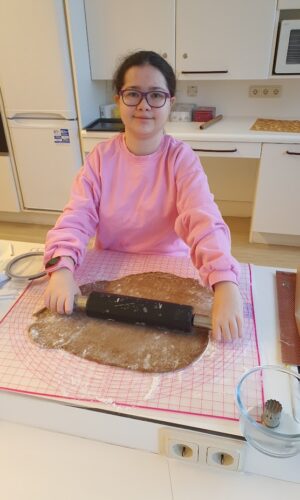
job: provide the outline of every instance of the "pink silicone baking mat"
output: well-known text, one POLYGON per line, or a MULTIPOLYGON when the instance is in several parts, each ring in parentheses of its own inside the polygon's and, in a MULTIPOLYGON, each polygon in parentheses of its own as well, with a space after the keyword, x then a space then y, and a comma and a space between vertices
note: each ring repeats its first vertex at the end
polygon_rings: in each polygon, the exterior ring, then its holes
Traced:
MULTIPOLYGON (((79 358, 62 350, 53 350, 41 349, 30 341, 27 334, 27 327, 33 322, 32 313, 43 305, 42 296, 46 283, 45 279, 31 284, 0 323, 0 388, 18 392, 90 403, 104 403, 122 406, 141 408, 238 420, 238 414, 234 398, 236 385, 245 371, 260 364, 251 289, 251 267, 243 263, 240 285, 244 303, 244 339, 230 342, 210 342, 206 351, 197 361, 183 370, 165 374, 146 374, 99 364, 79 358)), ((184 277, 198 278, 198 274, 188 258, 160 256, 146 256, 91 250, 87 255, 83 264, 76 274, 79 284, 102 280, 116 279, 129 274, 156 271, 168 272, 184 277)), ((247 403, 254 407, 261 405, 263 391, 259 383, 249 388, 247 403)))

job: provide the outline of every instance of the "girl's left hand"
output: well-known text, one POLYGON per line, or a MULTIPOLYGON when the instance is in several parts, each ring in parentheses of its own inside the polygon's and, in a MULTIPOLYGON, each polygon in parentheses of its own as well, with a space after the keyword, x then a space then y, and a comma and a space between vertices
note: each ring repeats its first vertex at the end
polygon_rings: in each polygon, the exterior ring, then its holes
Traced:
POLYGON ((243 310, 241 294, 237 285, 232 282, 224 282, 215 283, 214 288, 214 299, 212 311, 212 337, 216 340, 233 340, 242 337, 243 319, 243 310))

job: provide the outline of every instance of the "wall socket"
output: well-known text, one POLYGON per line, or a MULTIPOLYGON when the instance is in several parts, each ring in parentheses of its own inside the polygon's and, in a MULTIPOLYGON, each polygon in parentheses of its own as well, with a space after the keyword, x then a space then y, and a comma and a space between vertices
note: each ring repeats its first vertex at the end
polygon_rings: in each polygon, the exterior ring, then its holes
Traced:
POLYGON ((252 85, 249 87, 249 91, 248 93, 249 97, 253 98, 257 97, 258 98, 274 98, 281 97, 282 93, 282 86, 280 85, 252 85))
POLYGON ((194 97, 198 95, 198 87, 195 85, 188 85, 187 88, 187 96, 192 97, 194 97))
POLYGON ((243 470, 243 465, 246 445, 243 441, 220 437, 202 433, 168 428, 161 428, 159 431, 159 448, 161 454, 170 458, 200 465, 204 465, 225 470, 238 471, 243 470))

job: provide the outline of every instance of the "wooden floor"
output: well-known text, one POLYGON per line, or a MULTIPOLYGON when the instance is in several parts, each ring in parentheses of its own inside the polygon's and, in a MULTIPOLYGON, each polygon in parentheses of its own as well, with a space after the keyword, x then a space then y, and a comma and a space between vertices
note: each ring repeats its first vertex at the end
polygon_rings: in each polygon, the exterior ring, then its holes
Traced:
MULTIPOLYGON (((296 268, 300 266, 300 247, 292 247, 249 243, 249 239, 250 219, 246 218, 239 218, 227 217, 225 219, 230 228, 232 237, 232 254, 241 262, 247 262, 259 265, 290 268, 296 268)), ((20 241, 26 241, 40 243, 44 242, 46 233, 50 228, 50 226, 46 226, 34 224, 27 224, 0 222, 0 239, 20 241)))

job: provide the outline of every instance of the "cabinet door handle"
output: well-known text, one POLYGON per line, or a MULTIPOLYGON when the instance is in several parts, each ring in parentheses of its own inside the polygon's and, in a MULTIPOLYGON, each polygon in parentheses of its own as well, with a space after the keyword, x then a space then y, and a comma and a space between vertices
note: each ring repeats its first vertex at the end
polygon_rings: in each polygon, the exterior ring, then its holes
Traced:
POLYGON ((289 151, 287 149, 286 154, 293 155, 300 155, 300 152, 297 152, 289 151))
POLYGON ((225 74, 229 72, 228 70, 216 70, 214 71, 183 71, 180 73, 185 74, 225 74))
POLYGON ((194 149, 193 147, 193 151, 200 152, 207 152, 224 153, 233 153, 238 151, 237 148, 231 149, 223 149, 225 150, 217 149, 194 149))

